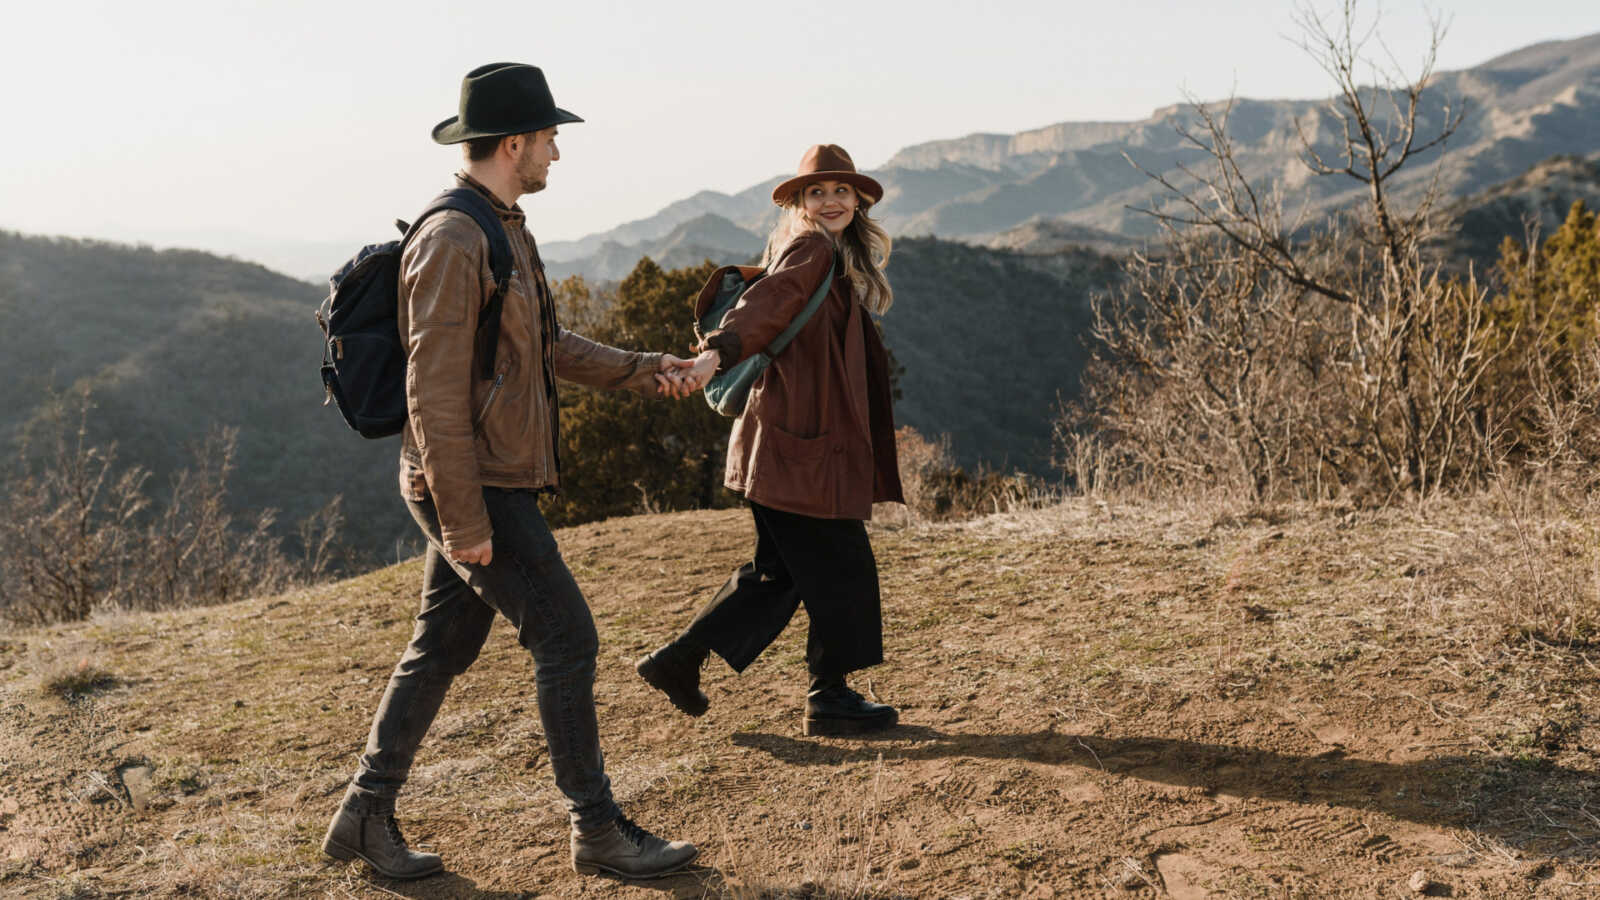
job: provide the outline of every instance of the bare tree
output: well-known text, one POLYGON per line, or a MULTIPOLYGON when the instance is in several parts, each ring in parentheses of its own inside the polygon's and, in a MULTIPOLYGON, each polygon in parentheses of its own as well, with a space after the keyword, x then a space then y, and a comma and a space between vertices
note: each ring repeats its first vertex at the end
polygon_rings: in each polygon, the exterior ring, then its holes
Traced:
POLYGON ((26 444, 18 450, 18 474, 11 478, 0 521, 0 570, 4 591, 0 606, 7 618, 33 623, 86 617, 107 595, 116 592, 126 569, 136 520, 148 505, 142 491, 149 474, 137 466, 117 473, 115 444, 101 449, 89 444, 87 421, 91 406, 86 393, 79 396, 75 424, 69 424, 71 413, 61 397, 46 406, 52 411, 42 430, 49 432, 47 465, 35 468, 24 464, 33 449, 26 444))
POLYGON ((137 466, 118 471, 114 446, 94 447, 88 436, 92 403, 86 390, 74 397, 75 411, 59 399, 45 428, 48 450, 37 454, 28 446, 21 448, 0 500, 0 618, 27 624, 82 619, 101 609, 149 609, 224 602, 257 593, 274 591, 325 571, 339 519, 337 500, 304 533, 313 537, 306 565, 298 570, 285 556, 271 530, 275 514, 268 509, 240 528, 226 508, 227 480, 232 469, 236 432, 217 429, 193 450, 194 465, 175 476, 167 503, 157 511, 147 497, 148 472, 137 466))
POLYGON ((1394 186, 1402 170, 1450 139, 1463 121, 1460 106, 1446 101, 1431 128, 1425 116, 1443 25, 1435 19, 1418 73, 1407 77, 1385 48, 1379 64, 1369 51, 1383 47, 1375 28, 1358 25, 1355 0, 1347 0, 1332 23, 1308 7, 1298 11, 1302 48, 1333 80, 1335 92, 1318 116, 1331 124, 1332 147, 1316 143, 1317 129, 1297 120, 1301 162, 1313 177, 1339 179, 1363 186, 1362 204, 1311 226, 1304 211, 1287 217, 1282 184, 1245 174, 1228 128, 1235 103, 1193 103, 1194 122, 1178 126, 1183 141, 1204 152, 1207 166, 1178 165, 1175 176, 1140 168, 1165 189, 1166 203, 1143 210, 1158 220, 1170 238, 1163 256, 1135 258, 1128 286, 1101 303, 1095 330, 1103 375, 1135 374, 1166 400, 1158 405, 1122 397, 1122 415, 1101 419, 1144 442, 1123 452, 1151 472, 1210 465, 1218 478, 1233 477, 1258 498, 1289 488, 1298 493, 1379 489, 1384 497, 1425 494, 1482 476, 1493 466, 1493 424, 1475 401, 1493 356, 1485 340, 1485 294, 1474 278, 1451 279, 1424 252, 1438 190, 1438 169, 1417 195, 1402 203, 1394 186))

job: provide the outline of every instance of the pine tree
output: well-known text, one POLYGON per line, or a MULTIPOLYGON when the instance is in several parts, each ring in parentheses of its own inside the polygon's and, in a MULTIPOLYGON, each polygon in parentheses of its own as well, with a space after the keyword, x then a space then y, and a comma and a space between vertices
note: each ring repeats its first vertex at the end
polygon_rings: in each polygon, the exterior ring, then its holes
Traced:
MULTIPOLYGON (((720 486, 730 422, 717 414, 697 395, 681 400, 642 396, 629 391, 605 392, 564 385, 561 398, 562 493, 546 503, 547 515, 556 526, 639 512, 731 506, 734 498, 720 486)), ((693 300, 716 266, 709 262, 693 268, 666 270, 644 257, 619 286, 609 306, 596 312, 593 294, 571 279, 561 285, 563 295, 581 296, 596 325, 586 336, 617 347, 665 351, 686 358, 693 356, 693 300)))

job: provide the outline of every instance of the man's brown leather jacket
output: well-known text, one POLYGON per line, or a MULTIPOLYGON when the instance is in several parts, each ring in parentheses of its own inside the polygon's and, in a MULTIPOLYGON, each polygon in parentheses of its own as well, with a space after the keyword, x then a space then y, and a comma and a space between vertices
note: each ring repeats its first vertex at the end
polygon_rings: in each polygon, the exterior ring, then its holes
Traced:
POLYGON ((480 311, 494 290, 486 236, 467 214, 448 210, 430 217, 407 246, 401 265, 399 329, 406 356, 407 422, 403 434, 400 480, 402 493, 414 500, 432 499, 438 513, 447 552, 474 547, 493 536, 481 488, 554 489, 558 484, 556 377, 595 387, 653 393, 662 355, 626 351, 603 345, 558 327, 537 249, 519 206, 505 207, 482 185, 462 173, 457 183, 477 190, 493 201, 513 250, 514 266, 504 299, 493 380, 484 380, 473 350, 480 311))

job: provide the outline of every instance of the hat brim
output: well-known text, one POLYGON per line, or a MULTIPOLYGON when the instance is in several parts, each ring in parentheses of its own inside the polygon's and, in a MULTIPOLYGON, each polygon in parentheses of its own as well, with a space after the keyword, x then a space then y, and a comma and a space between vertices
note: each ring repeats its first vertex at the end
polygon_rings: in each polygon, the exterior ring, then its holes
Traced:
POLYGON ((881 183, 870 177, 856 172, 844 171, 822 171, 794 177, 783 182, 774 188, 772 195, 774 203, 781 206, 794 194, 810 183, 832 180, 850 184, 859 192, 867 197, 870 202, 875 204, 881 200, 884 193, 881 183))
POLYGON ((486 137, 499 137, 533 132, 562 124, 584 122, 582 118, 564 109, 556 108, 544 115, 499 130, 484 130, 467 127, 460 121, 459 116, 453 116, 436 125, 432 131, 433 140, 443 146, 486 137))

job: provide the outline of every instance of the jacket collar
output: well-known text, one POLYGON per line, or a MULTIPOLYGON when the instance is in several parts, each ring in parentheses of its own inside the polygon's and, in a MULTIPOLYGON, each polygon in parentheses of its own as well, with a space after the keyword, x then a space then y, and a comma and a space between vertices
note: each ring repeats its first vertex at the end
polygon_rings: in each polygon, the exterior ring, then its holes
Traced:
POLYGON ((525 214, 518 204, 514 204, 508 207, 487 187, 463 171, 456 173, 455 177, 459 186, 468 187, 478 192, 488 199, 503 222, 513 226, 520 225, 525 221, 525 214))

